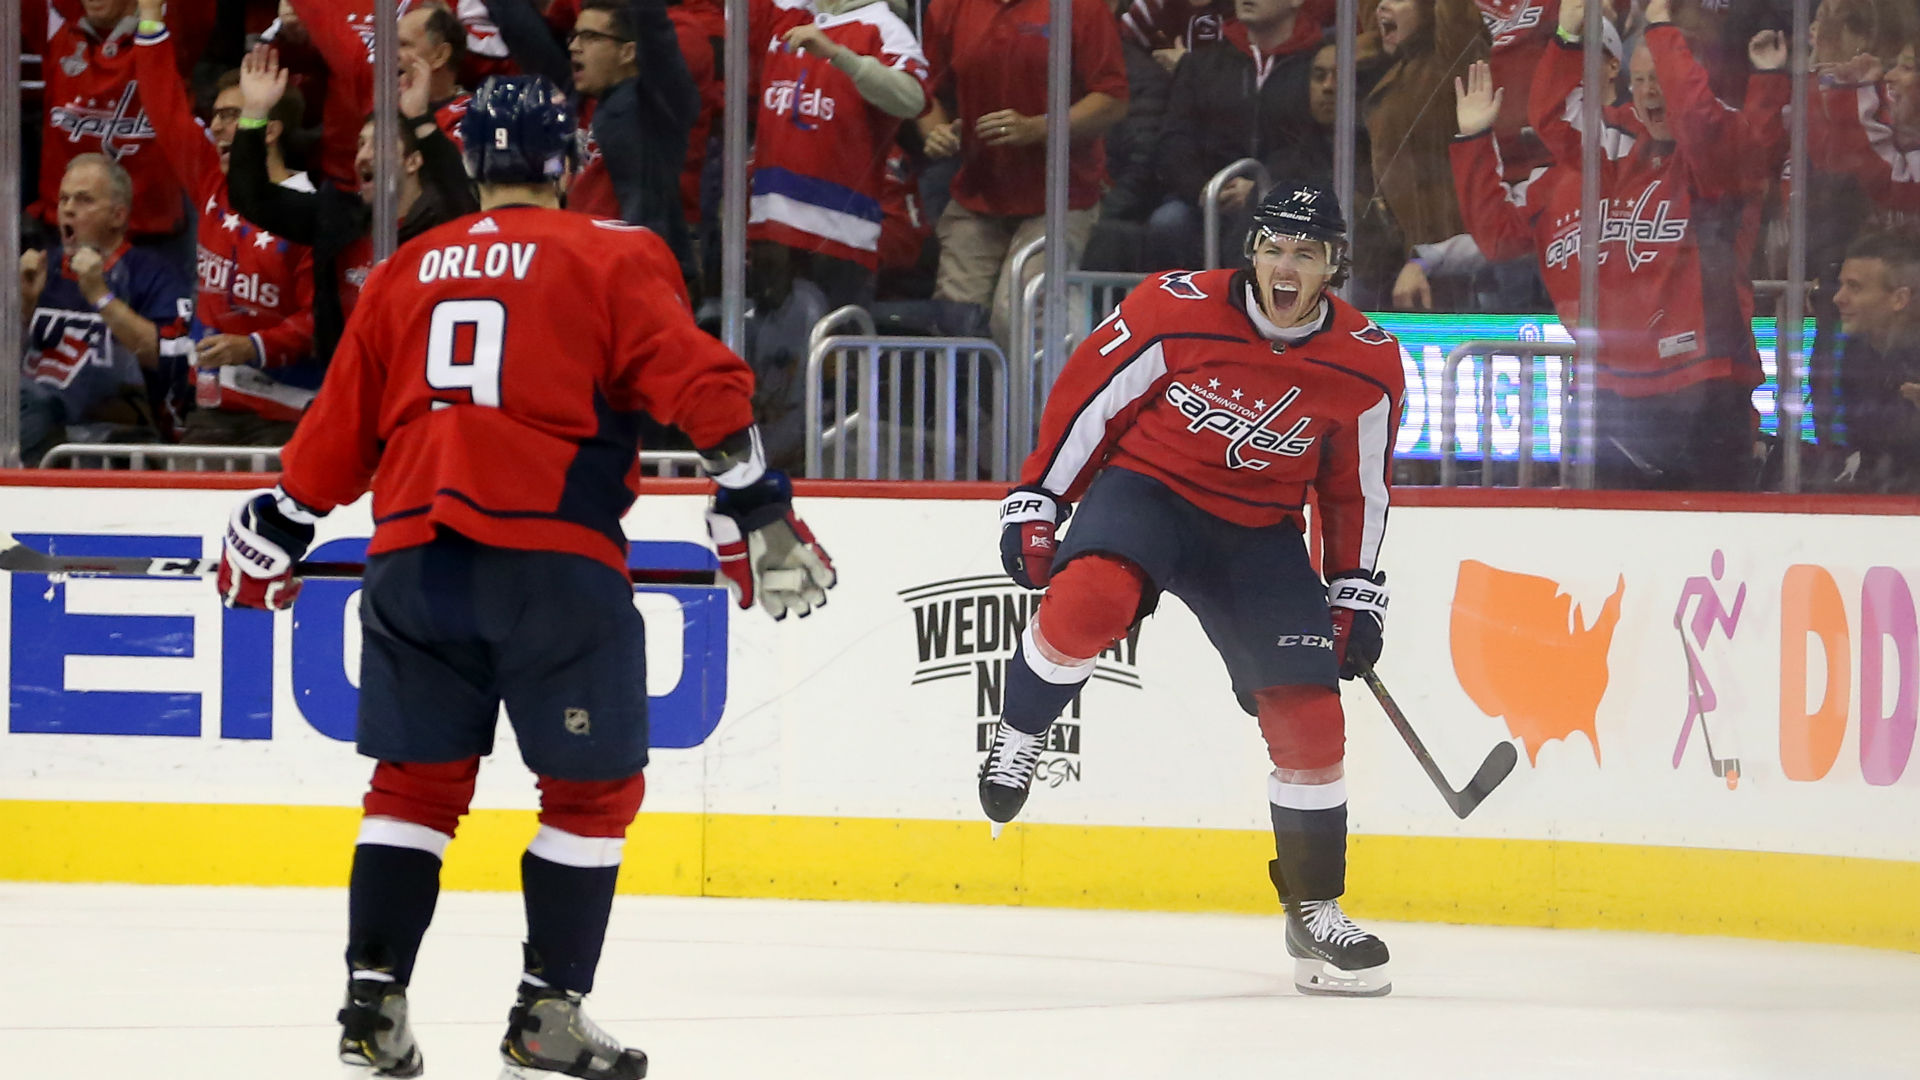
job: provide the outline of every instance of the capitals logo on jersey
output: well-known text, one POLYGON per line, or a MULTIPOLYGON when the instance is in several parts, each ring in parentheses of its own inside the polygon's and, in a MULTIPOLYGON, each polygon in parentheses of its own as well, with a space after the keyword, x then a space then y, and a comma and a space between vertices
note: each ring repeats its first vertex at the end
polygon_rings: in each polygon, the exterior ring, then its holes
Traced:
POLYGON ((1489 33, 1494 50, 1506 47, 1523 36, 1529 36, 1543 26, 1548 6, 1540 0, 1509 0, 1502 11, 1502 4, 1481 0, 1481 13, 1489 33))
POLYGON ((770 80, 763 93, 763 108, 775 117, 787 119, 802 130, 813 130, 817 122, 829 122, 833 120, 836 108, 836 100, 820 88, 809 88, 807 84, 809 72, 803 69, 797 78, 770 80))
POLYGON ((1248 456, 1248 450, 1288 457, 1304 457, 1315 440, 1306 434, 1312 417, 1300 417, 1284 432, 1273 426, 1301 394, 1300 387, 1292 387, 1271 404, 1257 398, 1250 407, 1239 403, 1245 392, 1237 388, 1221 395, 1219 379, 1209 379, 1204 387, 1175 380, 1167 386, 1166 400, 1188 418, 1189 433, 1210 432, 1227 440, 1224 457, 1229 468, 1263 471, 1271 462, 1248 456))
POLYGON ((49 113, 49 126, 67 133, 70 142, 78 142, 86 138, 99 138, 102 153, 118 159, 138 152, 141 143, 154 138, 156 133, 146 114, 137 104, 137 85, 129 83, 111 108, 100 108, 96 99, 88 98, 83 106, 77 100, 68 104, 54 107, 49 113))
MULTIPOLYGON (((1664 181, 1655 180, 1635 198, 1609 200, 1601 238, 1600 264, 1605 266, 1610 256, 1609 245, 1621 244, 1627 258, 1629 271, 1636 271, 1659 258, 1661 246, 1679 244, 1687 238, 1690 218, 1673 216, 1671 199, 1655 200, 1664 181)), ((1545 264, 1552 269, 1566 269, 1580 253, 1580 221, 1578 212, 1574 210, 1555 223, 1554 237, 1546 251, 1545 264)))

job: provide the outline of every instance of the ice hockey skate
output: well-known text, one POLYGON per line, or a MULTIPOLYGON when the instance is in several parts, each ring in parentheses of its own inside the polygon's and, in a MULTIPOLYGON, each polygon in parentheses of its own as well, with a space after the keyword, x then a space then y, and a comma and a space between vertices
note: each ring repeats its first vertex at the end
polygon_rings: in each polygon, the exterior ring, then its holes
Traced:
POLYGON ((1382 997, 1392 991, 1387 966, 1390 952, 1382 940, 1357 926, 1341 909, 1336 899, 1287 903, 1286 942, 1289 954, 1295 958, 1295 986, 1304 995, 1382 997))
POLYGON ((1045 734, 1035 735, 1020 731, 1003 722, 997 726, 994 741, 979 772, 979 795, 983 811, 992 823, 992 835, 997 838, 1005 824, 1013 820, 1022 810, 1047 739, 1045 734))
POLYGON ((647 1075, 648 1059, 643 1051, 624 1047, 585 1015, 580 994, 522 981, 500 1050, 505 1064, 499 1080, 550 1080, 557 1076, 579 1077, 588 1080, 641 1080, 647 1075))
POLYGON ((348 986, 346 1000, 336 1019, 343 1025, 338 1049, 340 1060, 348 1067, 348 1075, 390 1078, 412 1078, 422 1076, 423 1060, 409 1026, 406 987, 393 980, 390 966, 368 958, 368 963, 356 962, 348 986))

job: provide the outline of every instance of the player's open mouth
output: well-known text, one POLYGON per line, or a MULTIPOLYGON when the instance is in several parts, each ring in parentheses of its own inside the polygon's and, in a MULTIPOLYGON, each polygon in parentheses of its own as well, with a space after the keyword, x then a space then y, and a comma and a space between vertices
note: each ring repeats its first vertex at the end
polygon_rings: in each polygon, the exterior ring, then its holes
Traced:
POLYGON ((1278 314, 1290 313, 1295 309, 1300 295, 1300 290, 1297 284, 1277 282, 1272 287, 1272 296, 1274 311, 1278 314))
POLYGON ((1649 106, 1645 110, 1649 124, 1664 124, 1667 119, 1667 111, 1663 104, 1656 106, 1649 106))
POLYGON ((1378 12, 1378 23, 1383 45, 1398 45, 1398 29, 1397 18, 1383 10, 1378 12))
POLYGON ((71 247, 75 238, 74 226, 70 223, 63 223, 59 225, 59 230, 63 247, 71 247))

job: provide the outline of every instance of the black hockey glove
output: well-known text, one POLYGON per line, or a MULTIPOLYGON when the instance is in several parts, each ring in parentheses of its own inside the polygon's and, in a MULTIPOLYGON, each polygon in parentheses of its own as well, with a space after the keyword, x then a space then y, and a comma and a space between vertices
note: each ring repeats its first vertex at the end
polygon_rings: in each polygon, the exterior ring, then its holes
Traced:
POLYGON ((1350 571, 1333 575, 1329 580, 1328 599, 1334 632, 1334 651, 1341 679, 1354 679, 1378 662, 1383 649, 1383 626, 1389 596, 1384 572, 1377 572, 1370 576, 1361 571, 1350 571))
POLYGON ((838 582, 832 561, 804 522, 793 511, 791 482, 782 471, 769 469, 751 483, 740 487, 718 487, 706 520, 720 560, 720 567, 741 610, 752 607, 756 598, 777 621, 790 613, 805 616, 826 603, 826 591, 838 582))
POLYGON ((1056 548, 1055 530, 1066 518, 1068 511, 1049 493, 1038 487, 1022 486, 1011 491, 1001 504, 1001 552, 1005 571, 1018 584, 1027 589, 1044 589, 1049 581, 1056 548))

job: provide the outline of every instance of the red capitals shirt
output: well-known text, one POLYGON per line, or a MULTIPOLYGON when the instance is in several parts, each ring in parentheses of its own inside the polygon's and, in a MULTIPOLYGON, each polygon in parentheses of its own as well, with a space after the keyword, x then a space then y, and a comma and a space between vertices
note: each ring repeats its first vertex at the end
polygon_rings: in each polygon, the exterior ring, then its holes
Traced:
POLYGON ((624 571, 626 544, 619 522, 638 494, 637 421, 641 412, 681 428, 698 447, 714 446, 751 423, 752 374, 744 362, 694 325, 676 260, 661 239, 645 229, 542 207, 504 207, 463 217, 415 237, 376 270, 345 330, 318 398, 283 454, 282 483, 291 497, 323 513, 354 500, 372 484, 375 528, 370 554, 428 543, 441 526, 493 547, 578 553, 624 571))
POLYGON ((328 69, 322 127, 317 153, 317 165, 322 174, 347 190, 357 190, 360 184, 355 165, 360 130, 370 112, 373 93, 371 58, 375 32, 371 0, 289 0, 328 69))
POLYGON ((1398 341, 1350 305, 1330 296, 1317 330, 1289 344, 1259 315, 1245 271, 1166 272, 1147 279, 1076 349, 1047 398, 1036 449, 1023 465, 1020 483, 1039 486, 1067 502, 1078 500, 1101 467, 1117 466, 1153 477, 1204 511, 1235 524, 1257 528, 1290 520, 1304 528, 1308 494, 1318 494, 1326 566, 1336 571, 1374 570, 1387 519, 1391 467, 1404 384, 1401 352, 1398 341))
POLYGON ((84 153, 103 153, 119 162, 132 177, 135 194, 128 231, 137 237, 177 233, 184 224, 183 188, 154 144, 156 135, 134 68, 134 18, 128 17, 103 38, 84 19, 70 20, 51 34, 43 62, 46 110, 41 161, 39 214, 50 224, 56 221, 59 186, 70 160, 84 153))
MULTIPOLYGON (((1007 108, 1031 117, 1047 113, 1049 0, 933 0, 925 16, 923 42, 936 89, 951 79, 960 122, 962 164, 952 183, 952 197, 966 208, 980 214, 1032 217, 1045 213, 1045 147, 1041 144, 1015 148, 987 147, 973 131, 978 117, 1007 108)), ((1096 91, 1125 102, 1128 88, 1116 20, 1102 0, 1073 0, 1072 73, 1070 99, 1075 102, 1096 91)), ((1097 204, 1105 177, 1103 140, 1076 145, 1070 155, 1068 200, 1071 209, 1085 209, 1097 204)))
POLYGON ((135 63, 160 145, 177 176, 192 190, 199 215, 195 320, 214 332, 252 337, 261 368, 286 368, 310 356, 313 333, 313 269, 311 251, 250 224, 231 208, 217 149, 192 114, 186 91, 176 72, 173 44, 165 31, 139 36, 135 63))
MULTIPOLYGON (((1599 387, 1632 398, 1673 392, 1708 379, 1730 378, 1756 386, 1762 377, 1751 327, 1753 309, 1750 262, 1759 227, 1760 196, 1779 167, 1779 110, 1791 91, 1784 75, 1753 77, 1746 111, 1735 111, 1714 98, 1677 28, 1659 25, 1648 33, 1676 142, 1656 144, 1628 109, 1608 109, 1601 191, 1607 200, 1601 251, 1599 387)), ((1462 138, 1451 148, 1455 178, 1468 228, 1482 252, 1495 261, 1535 252, 1563 323, 1575 326, 1579 313, 1581 178, 1577 133, 1569 129, 1580 103, 1567 89, 1580 82, 1582 59, 1578 47, 1550 47, 1536 78, 1534 117, 1549 147, 1566 147, 1571 157, 1554 165, 1510 199, 1488 136, 1462 138), (1555 116, 1554 101, 1566 102, 1565 111, 1555 116)))
POLYGON ((864 100, 850 76, 825 59, 786 46, 781 38, 796 27, 813 24, 835 43, 913 76, 925 90, 928 68, 909 27, 881 0, 830 15, 816 14, 808 0, 754 0, 749 48, 758 56, 756 84, 759 94, 748 238, 778 243, 875 268, 883 217, 881 199, 887 156, 902 121, 864 100))
POLYGON ((1505 96, 1493 130, 1506 179, 1515 182, 1524 181, 1535 169, 1546 167, 1553 161, 1536 137, 1527 134, 1531 84, 1543 53, 1555 38, 1559 16, 1559 0, 1475 0, 1488 30, 1491 42, 1489 60, 1495 85, 1503 89, 1505 96))

